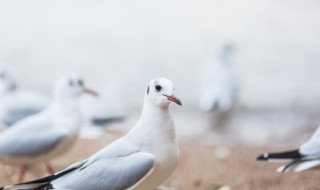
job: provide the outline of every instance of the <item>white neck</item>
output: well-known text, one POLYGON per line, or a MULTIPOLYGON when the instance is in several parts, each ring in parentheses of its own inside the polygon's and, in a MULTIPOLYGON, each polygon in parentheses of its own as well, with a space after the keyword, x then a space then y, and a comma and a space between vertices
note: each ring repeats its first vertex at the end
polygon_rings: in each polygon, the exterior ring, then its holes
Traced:
POLYGON ((153 105, 145 99, 143 108, 142 113, 138 122, 137 123, 126 136, 130 141, 139 145, 143 145, 152 144, 158 142, 160 143, 164 141, 175 141, 175 132, 173 119, 170 112, 169 107, 160 107, 153 105), (152 141, 153 143, 149 142, 152 141))
POLYGON ((81 119, 81 114, 79 106, 77 100, 62 101, 58 100, 54 100, 54 101, 48 109, 49 114, 53 117, 57 127, 60 127, 64 129, 64 130, 71 131, 75 132, 79 130, 81 119))

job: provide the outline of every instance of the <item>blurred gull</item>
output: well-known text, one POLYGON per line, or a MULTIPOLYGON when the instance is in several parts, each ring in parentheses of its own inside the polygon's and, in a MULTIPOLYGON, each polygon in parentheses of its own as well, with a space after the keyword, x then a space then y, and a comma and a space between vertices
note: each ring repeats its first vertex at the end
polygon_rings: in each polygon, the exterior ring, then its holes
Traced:
POLYGON ((6 126, 10 126, 20 120, 26 117, 34 114, 39 112, 49 105, 50 99, 46 97, 42 94, 28 89, 23 89, 19 87, 10 69, 4 67, 0 69, 0 119, 2 123, 6 126))
MULTIPOLYGON (((19 86, 13 74, 9 68, 4 67, 0 69, 0 119, 4 126, 5 127, 10 126, 22 119, 29 116, 37 113, 41 111, 47 107, 50 103, 51 99, 43 94, 34 90, 28 89, 24 89, 19 86)), ((82 111, 83 117, 83 122, 86 127, 82 129, 81 137, 85 138, 94 139, 99 137, 105 133, 104 128, 91 127, 94 126, 105 126, 112 123, 120 122, 124 120, 124 116, 111 115, 112 111, 104 109, 105 105, 102 106, 101 102, 97 98, 93 99, 85 98, 80 100, 80 107, 82 111)))
POLYGON ((82 80, 77 74, 66 74, 57 80, 54 88, 53 101, 48 107, 39 113, 28 117, 20 121, 0 134, 0 161, 10 165, 19 166, 19 182, 23 181, 24 174, 28 166, 34 164, 41 162, 45 162, 49 173, 54 173, 49 163, 49 160, 54 157, 61 155, 70 149, 76 140, 81 120, 81 113, 79 107, 78 99, 79 95, 85 92, 96 95, 93 91, 85 88, 82 80))
POLYGON ((79 162, 56 174, 51 176, 30 182, 6 187, 3 189, 30 189, 34 188, 39 189, 62 189, 91 190, 99 190, 103 189, 114 190, 130 189, 141 190, 150 190, 154 189, 160 185, 172 174, 176 167, 179 156, 178 146, 175 140, 175 132, 173 120, 169 107, 170 102, 174 102, 181 105, 180 100, 173 95, 174 90, 173 83, 167 79, 159 78, 151 81, 146 87, 143 110, 140 118, 136 125, 123 137, 115 141, 84 161, 79 162))
POLYGON ((232 50, 232 46, 229 42, 225 42, 221 44, 216 52, 215 56, 212 56, 208 59, 201 76, 200 85, 200 97, 199 108, 203 111, 208 112, 206 111, 216 110, 224 112, 231 110, 237 98, 238 94, 238 88, 233 67, 229 60, 230 54, 232 50))
POLYGON ((281 167, 276 171, 281 172, 286 172, 291 170, 295 172, 300 172, 320 165, 320 126, 319 126, 315 133, 312 136, 309 140, 297 149, 294 150, 277 153, 265 153, 261 155, 256 159, 258 160, 263 161, 286 162, 290 162, 286 165, 281 167))

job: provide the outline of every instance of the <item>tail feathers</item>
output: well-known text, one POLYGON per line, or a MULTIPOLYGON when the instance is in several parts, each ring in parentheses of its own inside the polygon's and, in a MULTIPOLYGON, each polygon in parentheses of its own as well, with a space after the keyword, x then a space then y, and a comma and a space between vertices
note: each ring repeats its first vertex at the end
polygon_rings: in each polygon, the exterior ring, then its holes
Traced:
POLYGON ((300 172, 307 170, 320 165, 320 160, 306 160, 308 161, 295 160, 284 166, 279 167, 277 170, 277 172, 287 172, 291 170, 292 171, 297 173, 300 172))
POLYGON ((107 118, 95 118, 91 119, 92 124, 98 126, 104 126, 110 123, 120 122, 124 121, 125 117, 111 117, 107 118))
POLYGON ((292 170, 297 173, 297 172, 301 172, 311 168, 316 167, 320 165, 320 160, 310 160, 312 161, 308 161, 302 162, 294 166, 293 166, 292 170))
POLYGON ((63 171, 50 176, 46 177, 36 180, 28 182, 18 184, 4 187, 0 188, 0 190, 46 190, 53 189, 53 188, 50 183, 54 180, 72 171, 78 168, 76 167, 70 167, 63 171))
POLYGON ((271 161, 282 160, 284 161, 289 159, 290 160, 294 159, 299 159, 304 157, 304 155, 300 154, 298 149, 296 150, 295 150, 279 153, 265 153, 256 158, 258 159, 256 160, 265 161, 271 161))
POLYGON ((288 164, 277 169, 277 172, 280 172, 278 173, 283 172, 287 172, 291 170, 294 166, 302 162, 301 161, 300 159, 295 159, 297 160, 293 160, 293 161, 288 163, 288 164))
POLYGON ((45 183, 41 183, 27 184, 21 184, 9 186, 1 188, 0 190, 46 190, 53 189, 53 188, 49 182, 45 183))

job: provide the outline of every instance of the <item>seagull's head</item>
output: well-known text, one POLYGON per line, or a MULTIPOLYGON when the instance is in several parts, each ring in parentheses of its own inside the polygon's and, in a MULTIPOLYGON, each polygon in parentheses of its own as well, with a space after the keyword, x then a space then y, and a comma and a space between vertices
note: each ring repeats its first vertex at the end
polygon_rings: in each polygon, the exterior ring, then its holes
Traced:
POLYGON ((74 73, 69 73, 62 76, 56 81, 54 91, 54 97, 57 98, 76 98, 82 94, 85 93, 97 96, 97 93, 94 91, 86 87, 84 82, 82 78, 78 75, 74 73))
POLYGON ((171 102, 173 102, 181 106, 182 106, 182 104, 179 98, 177 98, 174 94, 174 87, 173 83, 169 80, 165 78, 156 78, 149 82, 146 89, 145 95, 145 99, 154 105, 158 106, 159 107, 168 107, 171 102))
POLYGON ((0 68, 0 92, 5 92, 15 90, 16 88, 17 87, 15 78, 13 74, 10 69, 6 68, 2 67, 4 68, 0 68))
MULTIPOLYGON (((223 59, 227 58, 234 50, 235 48, 234 44, 230 41, 225 40, 218 43, 218 47, 216 49, 216 56, 223 59)), ((229 62, 224 62, 227 63, 229 62)))

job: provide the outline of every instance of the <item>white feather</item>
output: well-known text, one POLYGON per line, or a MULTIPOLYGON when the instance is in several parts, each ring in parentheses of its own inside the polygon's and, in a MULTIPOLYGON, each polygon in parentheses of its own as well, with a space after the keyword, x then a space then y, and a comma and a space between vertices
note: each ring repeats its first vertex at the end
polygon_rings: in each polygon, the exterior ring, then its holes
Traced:
POLYGON ((299 163, 292 167, 292 170, 295 172, 301 172, 305 170, 310 169, 319 165, 320 165, 320 160, 310 160, 312 161, 307 161, 299 163))

